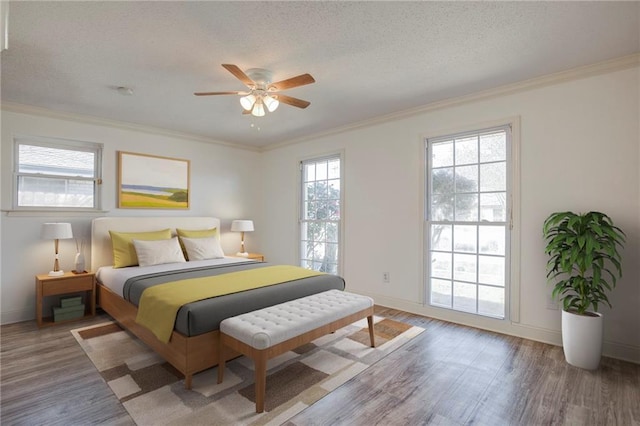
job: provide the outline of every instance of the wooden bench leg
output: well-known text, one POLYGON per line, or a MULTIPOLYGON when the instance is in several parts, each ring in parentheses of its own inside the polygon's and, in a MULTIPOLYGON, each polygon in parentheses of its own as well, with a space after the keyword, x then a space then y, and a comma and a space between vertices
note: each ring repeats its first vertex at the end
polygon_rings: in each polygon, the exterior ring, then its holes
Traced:
POLYGON ((367 319, 368 324, 371 347, 375 347, 374 329, 373 322, 373 316, 368 316, 367 319))
POLYGON ((190 390, 191 390, 192 386, 192 374, 185 374, 185 389, 190 390))
POLYGON ((264 407, 266 388, 266 375, 267 355, 267 351, 259 351, 254 361, 255 369, 255 386, 256 408, 256 413, 261 413, 264 411, 264 407))
POLYGON ((219 384, 223 382, 226 359, 225 350, 225 345, 223 342, 221 335, 219 340, 218 361, 218 372, 217 383, 219 384))

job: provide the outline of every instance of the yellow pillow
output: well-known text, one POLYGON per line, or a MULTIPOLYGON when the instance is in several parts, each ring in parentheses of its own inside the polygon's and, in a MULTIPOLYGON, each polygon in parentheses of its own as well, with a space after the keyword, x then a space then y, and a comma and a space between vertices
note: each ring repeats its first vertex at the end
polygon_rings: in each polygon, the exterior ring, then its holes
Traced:
POLYGON ((176 229, 178 236, 188 238, 206 238, 217 237, 218 233, 217 228, 212 228, 210 229, 198 230, 176 229))
POLYGON ((182 240, 182 238, 211 238, 213 237, 218 238, 218 233, 217 228, 210 228, 212 229, 196 230, 180 229, 176 229, 176 232, 179 237, 180 243, 184 255, 187 260, 190 260, 186 249, 182 240))
POLYGON ((171 229, 165 229, 163 230, 148 232, 134 232, 136 233, 108 231, 110 232, 113 250, 114 268, 119 268, 138 265, 138 260, 135 248, 133 244, 133 240, 144 240, 148 241, 170 239, 171 237, 171 229))

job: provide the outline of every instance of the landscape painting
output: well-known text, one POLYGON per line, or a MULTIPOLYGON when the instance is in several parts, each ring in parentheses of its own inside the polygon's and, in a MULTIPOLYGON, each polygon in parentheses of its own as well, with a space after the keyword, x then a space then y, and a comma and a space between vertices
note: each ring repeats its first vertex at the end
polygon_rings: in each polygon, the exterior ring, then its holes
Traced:
POLYGON ((177 209, 188 209, 190 196, 189 192, 190 160, 179 159, 118 151, 118 204, 118 208, 177 209))

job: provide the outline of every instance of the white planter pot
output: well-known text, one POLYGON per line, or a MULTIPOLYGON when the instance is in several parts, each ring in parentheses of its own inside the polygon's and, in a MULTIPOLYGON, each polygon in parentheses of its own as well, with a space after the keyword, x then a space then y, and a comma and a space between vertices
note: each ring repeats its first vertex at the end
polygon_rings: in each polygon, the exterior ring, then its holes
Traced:
POLYGON ((590 312, 589 315, 579 315, 562 310, 562 338, 565 357, 567 362, 572 365, 583 369, 594 370, 598 368, 602 352, 603 332, 603 314, 590 312))

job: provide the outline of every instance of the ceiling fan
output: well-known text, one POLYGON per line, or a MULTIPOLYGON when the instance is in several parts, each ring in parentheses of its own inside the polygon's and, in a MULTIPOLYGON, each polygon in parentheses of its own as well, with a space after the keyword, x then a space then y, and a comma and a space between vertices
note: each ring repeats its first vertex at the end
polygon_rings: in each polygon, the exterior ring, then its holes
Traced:
POLYGON ((280 103, 283 103, 303 109, 310 105, 310 102, 282 94, 279 92, 289 89, 313 83, 315 82, 314 78, 309 74, 304 74, 284 80, 272 83, 272 72, 268 70, 259 68, 248 69, 245 74, 238 66, 230 64, 221 64, 226 69, 248 87, 249 91, 204 92, 195 92, 194 95, 199 96, 222 95, 237 95, 244 96, 239 100, 244 110, 244 114, 251 114, 255 116, 260 117, 265 115, 265 108, 270 112, 275 111, 280 103))

